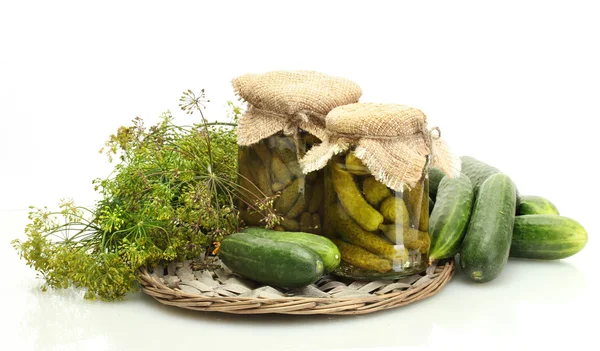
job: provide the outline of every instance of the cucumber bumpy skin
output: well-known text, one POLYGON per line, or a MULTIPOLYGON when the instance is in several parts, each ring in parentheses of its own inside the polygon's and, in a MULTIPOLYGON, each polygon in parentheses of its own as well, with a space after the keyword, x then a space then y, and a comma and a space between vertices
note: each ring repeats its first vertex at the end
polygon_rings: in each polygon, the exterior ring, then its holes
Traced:
POLYGON ((300 228, 300 224, 297 220, 284 217, 281 221, 280 225, 288 231, 298 231, 300 228))
POLYGON ((380 212, 383 216, 386 222, 393 223, 400 226, 409 227, 410 225, 410 220, 408 211, 405 203, 401 197, 390 196, 384 200, 381 204, 380 208, 380 212))
POLYGON ((289 211, 285 216, 289 218, 295 218, 301 215, 306 209, 306 198, 308 193, 304 193, 306 194, 299 194, 297 200, 289 211))
POLYGON ((277 136, 270 140, 270 144, 272 149, 286 165, 291 162, 297 161, 297 157, 293 140, 287 137, 277 136))
POLYGON ((481 186, 476 196, 468 228, 462 246, 460 257, 460 265, 463 272, 472 280, 476 282, 488 282, 498 277, 507 261, 511 244, 516 207, 516 186, 506 174, 498 173, 489 177, 481 186))
POLYGON ((510 252, 510 257, 552 260, 561 259, 572 256, 582 250, 585 246, 588 240, 588 234, 581 224, 574 220, 566 217, 550 214, 534 214, 530 215, 517 216, 515 220, 512 240, 510 252))
POLYGON ((251 164, 255 172, 256 178, 256 182, 259 188, 266 196, 270 196, 273 194, 271 186, 271 182, 269 170, 265 167, 261 161, 257 160, 253 160, 251 164))
POLYGON ((275 137, 272 144, 274 145, 273 149, 273 153, 276 154, 294 176, 298 177, 303 176, 300 166, 298 162, 298 157, 296 153, 296 149, 293 140, 287 137, 275 137))
POLYGON ((331 177, 335 192, 339 200, 350 216, 360 226, 367 231, 373 231, 377 230, 379 225, 383 223, 383 216, 366 201, 362 195, 352 175, 348 172, 342 169, 335 161, 331 163, 331 177))
POLYGON ((425 179, 423 186, 424 186, 423 194, 421 200, 421 204, 417 228, 421 231, 427 232, 429 227, 429 195, 428 197, 429 189, 429 184, 428 179, 425 179))
POLYGON ((390 271, 392 268, 391 262, 381 258, 358 246, 350 244, 338 239, 333 239, 333 241, 339 249, 342 257, 342 261, 346 262, 356 267, 383 273, 390 271))
MULTIPOLYGON (((301 215, 307 209, 307 205, 310 201, 310 197, 312 193, 312 183, 305 183, 304 190, 299 189, 299 193, 296 201, 287 213, 285 217, 291 218, 295 218, 301 215)), ((300 184, 305 179, 303 178, 296 178, 300 180, 300 184)))
POLYGON ((430 238, 428 232, 420 231, 417 229, 408 227, 404 227, 393 224, 380 224, 380 230, 382 230, 389 240, 399 245, 403 245, 407 249, 412 249, 417 250, 422 254, 428 253, 430 245, 430 238))
POLYGON ((299 197, 303 197, 302 191, 304 189, 300 188, 304 186, 304 178, 296 178, 293 182, 284 189, 281 194, 274 202, 274 207, 280 214, 284 215, 288 213, 293 206, 297 201, 299 197))
POLYGON ((439 189, 437 195, 437 201, 431 214, 429 224, 429 232, 431 236, 431 246, 429 254, 430 260, 450 258, 455 256, 460 250, 462 242, 468 226, 472 208, 473 198, 473 187, 469 178, 462 173, 459 177, 453 178, 444 177, 439 185, 439 189))
POLYGON ((428 169, 429 183, 429 196, 432 200, 434 202, 436 201, 438 190, 439 185, 442 179, 446 176, 444 172, 440 169, 436 167, 431 167, 428 169))
POLYGON ((274 177, 273 180, 282 184, 286 185, 292 182, 293 177, 292 173, 281 159, 276 153, 273 153, 271 160, 271 170, 274 177))
MULTIPOLYGON (((251 203, 255 203, 260 200, 264 199, 266 195, 262 192, 256 184, 257 183, 251 170, 248 163, 249 160, 247 155, 249 150, 246 150, 246 152, 240 155, 239 168, 238 182, 240 186, 239 193, 240 197, 244 199, 247 202, 251 203)), ((243 212, 244 210, 239 211, 243 212)))
POLYGON ((346 212, 342 206, 339 204, 328 209, 328 216, 331 220, 331 222, 335 229, 337 236, 352 244, 359 246, 374 254, 390 260, 408 257, 405 248, 395 246, 385 239, 374 233, 366 231, 357 224, 346 212))
POLYGON ((286 185, 280 182, 276 181, 275 180, 272 184, 272 188, 273 192, 277 192, 283 190, 286 186, 286 185))
POLYGON ((547 199, 540 196, 522 195, 519 199, 519 203, 517 209, 517 216, 525 215, 540 214, 546 214, 559 215, 559 212, 557 208, 552 202, 547 199))
POLYGON ((410 217, 411 225, 422 231, 428 231, 429 221, 429 201, 428 182, 426 178, 424 181, 419 181, 414 188, 407 192, 405 192, 406 205, 410 217))
POLYGON ((235 233, 222 240, 219 249, 219 256, 223 263, 234 272, 250 279, 266 284, 289 288, 305 286, 314 282, 324 275, 324 264, 322 259, 315 251, 304 246, 287 242, 277 242, 271 239, 263 238, 247 233, 235 233))
POLYGON ((362 184, 362 188, 365 199, 374 207, 378 207, 381 203, 385 199, 392 196, 389 188, 384 184, 378 181, 372 176, 365 178, 362 184))
POLYGON ((332 271, 338 267, 340 263, 341 257, 339 250, 332 241, 322 236, 308 233, 306 232, 284 232, 255 227, 244 228, 242 232, 251 234, 260 237, 269 239, 280 242, 288 242, 306 246, 314 250, 320 255, 324 263, 326 272, 332 271))
POLYGON ((265 141, 263 140, 251 146, 250 148, 254 150, 254 151, 260 159, 264 166, 265 167, 270 170, 271 164, 271 153, 265 141))
POLYGON ((369 170, 355 154, 354 152, 349 152, 346 156, 345 163, 345 167, 347 171, 355 175, 370 175, 371 173, 369 170))
POLYGON ((488 179, 490 176, 501 172, 496 168, 474 158, 469 156, 461 156, 461 173, 462 173, 469 177, 469 178, 476 192, 481 185, 482 185, 484 181, 488 179))
MULTIPOLYGON (((472 183, 474 190, 475 195, 477 195, 479 187, 483 184, 484 181, 492 175, 502 172, 496 168, 474 158, 469 156, 461 156, 461 172, 469 177, 472 183)), ((515 184, 515 189, 517 201, 517 205, 519 203, 520 197, 519 191, 515 184)))

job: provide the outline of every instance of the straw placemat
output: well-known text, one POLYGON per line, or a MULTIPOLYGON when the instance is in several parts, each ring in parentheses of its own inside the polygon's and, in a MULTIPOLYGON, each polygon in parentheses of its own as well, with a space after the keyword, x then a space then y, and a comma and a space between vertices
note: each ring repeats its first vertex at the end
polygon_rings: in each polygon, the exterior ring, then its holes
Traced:
POLYGON ((332 276, 326 276, 314 284, 298 289, 286 290, 261 285, 236 275, 218 261, 219 267, 212 270, 192 270, 193 261, 172 263, 167 266, 158 266, 154 270, 142 269, 139 275, 142 291, 164 304, 197 311, 212 311, 239 314, 320 314, 343 315, 364 314, 403 306, 426 298, 435 294, 450 281, 454 273, 454 261, 450 260, 442 264, 436 264, 429 266, 426 272, 390 281, 341 281, 332 276))

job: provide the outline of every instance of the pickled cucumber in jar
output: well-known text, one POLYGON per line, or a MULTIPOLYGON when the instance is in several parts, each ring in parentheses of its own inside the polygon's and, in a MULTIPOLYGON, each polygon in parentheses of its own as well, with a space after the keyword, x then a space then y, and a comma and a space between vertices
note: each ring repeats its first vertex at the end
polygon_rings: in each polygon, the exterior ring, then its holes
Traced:
POLYGON ((395 191, 378 181, 353 151, 332 157, 325 168, 324 197, 325 212, 322 231, 339 246, 343 262, 334 274, 348 278, 369 280, 396 279, 424 271, 427 266, 430 241, 428 230, 429 206, 428 187, 425 169, 420 181, 412 188, 405 186, 399 191, 395 191))
POLYGON ((270 201, 280 220, 276 227, 277 230, 288 231, 296 231, 301 230, 320 234, 323 226, 324 211, 323 200, 325 196, 323 169, 304 175, 301 171, 298 159, 321 140, 302 130, 297 137, 289 136, 279 133, 261 140, 257 143, 249 146, 241 146, 238 159, 239 184, 242 201, 239 206, 240 217, 248 226, 265 226, 264 215, 256 211, 257 204, 270 201))

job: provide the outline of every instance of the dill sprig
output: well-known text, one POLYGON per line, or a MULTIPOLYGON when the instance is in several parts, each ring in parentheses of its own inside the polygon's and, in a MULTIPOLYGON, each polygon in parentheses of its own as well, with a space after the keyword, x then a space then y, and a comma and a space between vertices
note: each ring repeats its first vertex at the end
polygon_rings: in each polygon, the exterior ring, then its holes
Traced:
POLYGON ((29 224, 25 227, 26 241, 14 240, 13 244, 19 254, 46 281, 41 289, 77 287, 86 289, 85 298, 110 301, 121 299, 128 293, 139 289, 135 272, 142 266, 153 266, 163 261, 192 259, 211 252, 211 244, 240 229, 242 224, 238 217, 237 202, 242 201, 263 214, 269 226, 277 222, 270 198, 248 198, 248 192, 238 186, 236 130, 237 121, 242 112, 241 108, 229 101, 229 122, 209 122, 202 113, 206 102, 204 90, 198 96, 188 89, 181 98, 180 108, 188 114, 199 113, 201 122, 188 126, 175 125, 170 111, 163 113, 158 123, 148 128, 141 118, 135 118, 130 126, 119 127, 100 151, 108 156, 110 162, 116 163, 110 177, 93 180, 94 187, 103 197, 91 208, 76 206, 72 200, 60 200, 58 212, 45 208, 30 207, 29 224))

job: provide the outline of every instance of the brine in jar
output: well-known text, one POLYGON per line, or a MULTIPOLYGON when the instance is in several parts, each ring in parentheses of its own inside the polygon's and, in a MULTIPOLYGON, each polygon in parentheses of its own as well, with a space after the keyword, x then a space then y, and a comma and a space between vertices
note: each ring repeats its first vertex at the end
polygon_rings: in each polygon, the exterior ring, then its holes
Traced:
POLYGON ((333 156, 325 168, 325 209, 324 234, 335 242, 342 254, 342 263, 334 274, 355 279, 394 279, 424 271, 428 264, 428 254, 430 243, 430 237, 428 231, 429 205, 427 172, 423 169, 423 175, 413 188, 404 187, 400 190, 394 191, 375 178, 352 150, 344 154, 333 156))
POLYGON ((239 206, 240 216, 246 225, 265 227, 264 214, 258 209, 258 202, 272 199, 275 212, 281 219, 275 229, 283 231, 298 231, 321 234, 324 209, 323 203, 324 193, 324 169, 303 175, 298 161, 319 139, 302 130, 298 136, 289 136, 279 133, 264 139, 255 144, 248 146, 240 146, 238 159, 239 183, 242 194, 242 200, 239 206))

